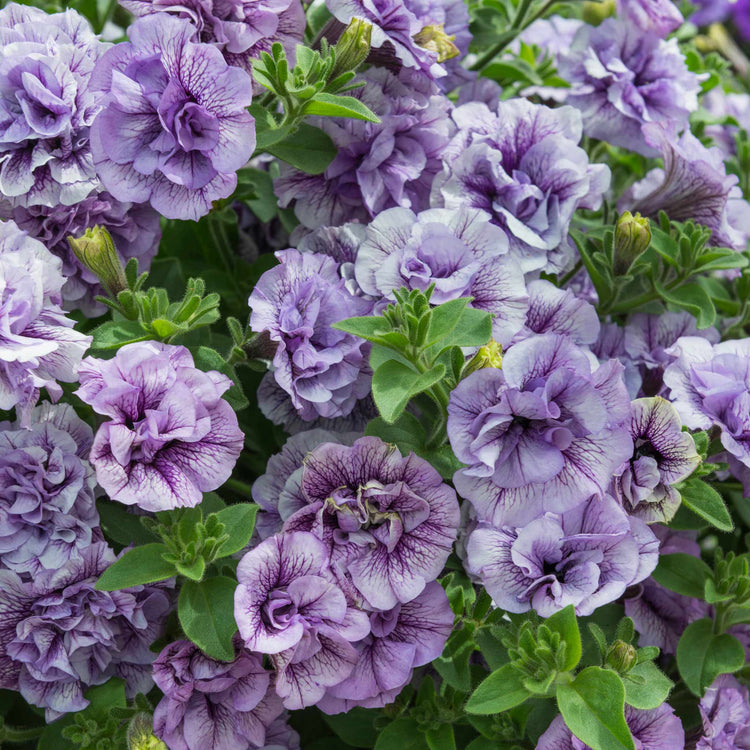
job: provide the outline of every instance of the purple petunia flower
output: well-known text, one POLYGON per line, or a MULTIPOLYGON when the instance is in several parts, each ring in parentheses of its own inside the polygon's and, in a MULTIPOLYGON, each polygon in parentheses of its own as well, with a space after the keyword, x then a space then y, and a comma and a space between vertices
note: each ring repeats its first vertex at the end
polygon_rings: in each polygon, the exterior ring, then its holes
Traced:
POLYGON ((678 413, 668 401, 659 397, 635 400, 631 404, 630 432, 635 448, 633 456, 613 481, 614 494, 629 513, 649 523, 659 522, 669 523, 681 504, 681 494, 672 485, 687 478, 701 462, 692 435, 681 430, 682 426, 678 413))
POLYGON ((526 314, 524 329, 515 337, 516 341, 538 334, 553 333, 567 336, 576 344, 584 346, 593 344, 599 336, 600 324, 596 309, 584 299, 576 296, 570 289, 559 289, 546 280, 538 279, 528 283, 529 308, 526 314))
POLYGON ((201 502, 203 493, 217 489, 228 479, 242 448, 243 438, 233 409, 221 396, 232 384, 229 378, 215 371, 203 372, 196 368, 187 348, 153 342, 125 344, 110 361, 87 357, 80 367, 80 387, 75 394, 100 414, 110 418, 97 430, 90 456, 99 483, 113 500, 154 512, 181 507, 193 507, 201 502))
POLYGON ((98 174, 106 189, 118 200, 138 203, 147 201, 166 218, 196 220, 210 211, 213 201, 230 196, 237 184, 236 171, 246 163, 255 148, 254 120, 246 110, 252 99, 252 80, 245 71, 227 65, 217 47, 193 42, 194 27, 187 21, 158 13, 138 20, 128 28, 129 42, 119 44, 107 51, 97 65, 91 80, 92 87, 104 93, 103 106, 91 129, 91 147, 98 174))
POLYGON ((417 88, 384 69, 372 68, 360 77, 367 85, 353 92, 381 119, 380 124, 351 119, 324 118, 316 123, 331 137, 337 149, 337 155, 322 175, 309 175, 282 165, 281 177, 275 180, 274 186, 281 208, 293 203, 296 216, 305 227, 337 226, 352 221, 367 222, 385 209, 400 205, 418 212, 429 207, 430 190, 433 178, 441 170, 441 155, 454 130, 449 114, 453 104, 433 86, 417 88))
POLYGON ((628 516, 612 497, 594 496, 584 503, 561 514, 547 513, 519 528, 504 526, 500 528, 481 523, 470 535, 467 544, 468 570, 478 576, 498 607, 510 612, 519 613, 534 609, 544 618, 573 603, 577 615, 589 615, 597 608, 619 598, 627 588, 649 576, 658 562, 659 541, 641 519, 628 516))
POLYGON ((314 429, 324 429, 338 434, 350 432, 363 433, 368 422, 379 415, 371 394, 355 402, 351 412, 344 416, 328 418, 318 416, 311 421, 304 420, 295 408, 289 395, 276 381, 271 371, 264 375, 258 388, 257 395, 260 410, 267 419, 283 428, 284 432, 291 435, 314 429))
POLYGON ((646 141, 660 150, 664 161, 664 169, 654 169, 627 191, 617 204, 620 211, 625 208, 655 217, 663 210, 674 221, 694 220, 712 230, 710 244, 744 250, 750 236, 749 204, 743 199, 737 176, 727 174, 721 151, 717 148, 707 148, 687 130, 677 142, 665 129, 656 125, 650 125, 643 128, 646 141))
POLYGON ((664 37, 681 26, 684 20, 682 15, 672 0, 617 0, 617 13, 644 32, 655 32, 659 37, 664 37))
POLYGON ((697 109, 701 78, 689 71, 676 39, 664 40, 654 33, 645 33, 637 26, 618 19, 609 18, 597 27, 585 26, 578 32, 568 53, 558 56, 559 75, 572 84, 565 101, 581 110, 584 130, 587 135, 647 156, 659 156, 658 148, 644 138, 642 126, 648 123, 663 123, 676 133, 688 127, 689 114, 697 109))
POLYGON ((698 331, 695 317, 686 312, 665 312, 657 315, 638 313, 629 316, 623 334, 622 349, 615 355, 622 359, 629 360, 637 366, 642 377, 641 391, 644 396, 666 395, 667 390, 664 386, 663 377, 665 368, 675 360, 675 356, 668 351, 683 336, 702 337, 712 344, 719 342, 719 333, 714 326, 698 331))
POLYGON ((329 418, 349 415, 358 400, 369 394, 371 377, 366 356, 368 347, 362 339, 332 328, 332 324, 347 318, 369 314, 372 306, 370 302, 347 291, 345 281, 339 277, 337 263, 329 257, 288 250, 276 253, 280 264, 265 272, 253 290, 248 301, 251 307, 250 328, 256 332, 268 332, 272 341, 279 343, 273 358, 274 379, 289 395, 295 408, 304 420, 310 421, 319 416, 329 418))
POLYGON ((698 27, 707 26, 713 23, 724 21, 730 14, 733 4, 733 0, 694 0, 690 3, 697 8, 695 11, 688 19, 698 27))
POLYGON ((699 705, 703 726, 703 735, 696 744, 696 750, 730 750, 734 748, 741 750, 750 746, 750 702, 748 698, 748 688, 740 684, 733 676, 725 674, 717 677, 701 699, 699 705))
POLYGON ((123 264, 132 257, 138 258, 140 271, 147 271, 157 251, 161 232, 159 214, 146 204, 122 203, 106 192, 91 194, 73 206, 58 205, 54 207, 38 206, 9 208, 6 212, 0 203, 0 214, 12 218, 21 229, 42 242, 51 252, 62 260, 62 272, 65 277, 65 283, 62 289, 63 306, 67 309, 79 309, 91 318, 100 315, 108 309, 93 298, 103 292, 98 278, 77 259, 67 240, 68 236, 78 237, 95 225, 104 226, 110 233, 123 264))
POLYGON ((443 154, 444 171, 435 178, 432 188, 432 205, 453 208, 467 206, 483 210, 492 215, 493 222, 504 229, 510 243, 511 254, 516 256, 525 272, 536 270, 559 271, 566 266, 572 254, 567 238, 570 221, 577 208, 598 208, 610 180, 610 170, 604 165, 591 165, 585 151, 577 146, 581 136, 581 117, 571 106, 552 109, 520 98, 499 103, 496 113, 481 103, 466 104, 455 109, 452 116, 459 130, 443 154))
POLYGON ((352 674, 342 682, 328 689, 318 706, 324 713, 333 714, 347 711, 356 706, 371 708, 380 707, 392 702, 411 679, 414 668, 427 664, 439 657, 451 632, 454 618, 446 593, 437 581, 430 582, 418 597, 404 604, 400 603, 390 610, 370 614, 370 634, 355 645, 360 654, 352 674))
POLYGON ((56 401, 63 392, 56 381, 73 382, 78 379, 78 367, 82 357, 91 342, 91 338, 73 329, 74 322, 66 317, 60 307, 62 287, 65 281, 60 272, 61 262, 40 243, 18 229, 14 222, 0 222, 0 409, 19 408, 23 425, 27 423, 29 412, 38 399, 41 388, 46 388, 51 398, 56 401))
POLYGON ((479 518, 499 526, 506 524, 520 526, 549 511, 558 513, 573 508, 592 495, 605 491, 615 470, 632 455, 633 443, 621 424, 629 417, 630 403, 621 376, 623 367, 613 359, 594 370, 588 354, 573 344, 567 336, 545 333, 513 345, 503 357, 502 369, 484 368, 465 378, 451 394, 448 410, 448 435, 456 457, 467 466, 454 474, 454 483, 460 495, 472 503, 479 518))
POLYGON ((325 544, 312 533, 282 533, 266 540, 245 554, 237 569, 238 586, 236 590, 234 611, 240 634, 248 649, 271 655, 277 675, 275 687, 286 708, 296 709, 315 704, 330 686, 338 684, 350 674, 357 660, 357 652, 351 644, 364 638, 371 629, 367 615, 351 606, 344 593, 330 578, 331 558, 325 544))
POLYGON ((101 539, 94 495, 95 481, 93 469, 86 459, 94 437, 91 428, 76 415, 73 407, 67 404, 54 406, 46 403, 34 409, 27 429, 20 428, 18 424, 0 423, 0 545, 0 563, 25 579, 32 578, 44 570, 57 570, 71 557, 78 556, 95 540, 101 539))
POLYGON ((515 260, 507 256, 508 242, 505 233, 490 222, 491 217, 486 213, 465 207, 455 209, 432 209, 416 214, 406 208, 392 208, 378 215, 367 227, 366 237, 358 251, 355 264, 355 275, 361 289, 367 294, 395 300, 394 292, 403 287, 425 291, 430 285, 434 284, 431 302, 438 305, 462 297, 472 297, 471 306, 493 314, 493 337, 506 346, 523 324, 528 298, 522 272, 515 260))
POLYGON ((695 337, 682 337, 667 353, 677 355, 677 360, 666 368, 664 375, 664 383, 670 390, 670 397, 685 425, 692 429, 708 430, 714 425, 721 427, 721 442, 726 451, 746 466, 750 466, 750 339, 732 340, 719 343, 713 346, 706 339, 695 337))
MULTIPOLYGON (((669 704, 664 703, 656 709, 642 710, 625 705, 625 718, 633 736, 636 747, 640 750, 677 750, 685 748, 685 734, 679 717, 675 715, 674 710, 669 704)), ((535 750, 590 750, 590 747, 574 736, 565 724, 562 716, 558 715, 539 740, 535 750)))
POLYGON ((100 107, 100 98, 89 82, 94 65, 109 46, 99 41, 86 20, 74 10, 49 15, 39 9, 11 3, 0 11, 0 194, 15 205, 73 205, 85 198, 98 182, 89 147, 89 128, 100 107))
MULTIPOLYGON (((705 602, 673 592, 661 586, 653 578, 649 577, 628 591, 624 599, 625 614, 633 620, 638 633, 640 646, 657 646, 663 653, 674 654, 679 640, 686 627, 692 622, 708 615, 708 606, 705 602)), ((700 549, 697 543, 684 532, 673 532, 666 528, 656 524, 650 527, 660 540, 659 555, 680 553, 700 556, 700 549)))
POLYGON ((266 730, 283 713, 283 707, 271 684, 271 674, 263 668, 261 657, 241 649, 233 661, 227 662, 217 661, 205 655, 191 641, 174 641, 163 649, 153 665, 153 680, 165 695, 154 710, 154 732, 173 750, 236 750, 240 748, 260 748, 266 745, 266 730))
POLYGON ((326 442, 336 442, 350 446, 360 435, 356 433, 335 433, 322 429, 315 429, 298 433, 289 438, 280 452, 269 459, 266 468, 266 472, 255 481, 252 488, 252 498, 260 506, 255 526, 262 540, 280 531, 284 522, 298 510, 306 506, 307 502, 301 488, 301 481, 304 459, 313 449, 326 442))
POLYGON ((0 611, 3 615, 0 631, 0 675, 2 687, 18 690, 29 703, 44 708, 49 722, 63 713, 78 711, 89 705, 83 694, 86 687, 103 683, 113 676, 126 678, 129 696, 148 691, 151 686, 150 665, 154 658, 148 647, 158 635, 170 608, 169 596, 159 587, 139 586, 114 592, 97 591, 94 587, 97 578, 116 558, 104 542, 87 547, 80 557, 71 558, 56 571, 45 571, 26 584, 12 571, 0 571, 0 611))
POLYGON ((260 57, 261 52, 270 52, 273 42, 281 42, 288 57, 293 63, 296 44, 301 43, 305 28, 304 8, 299 0, 177 0, 118 0, 122 6, 138 17, 161 12, 166 12, 187 20, 195 27, 195 40, 218 47, 229 65, 244 68, 248 73, 252 73, 252 59, 260 57))
POLYGON ((455 491, 443 482, 439 474, 428 462, 412 453, 404 459, 396 448, 374 437, 358 439, 351 447, 332 443, 322 444, 306 457, 302 479, 302 489, 308 505, 289 518, 284 527, 285 531, 309 530, 324 543, 330 554, 332 568, 342 586, 360 602, 364 599, 371 608, 387 610, 416 598, 426 585, 439 575, 451 551, 459 523, 459 509, 455 491))
POLYGON ((289 725, 287 721, 288 713, 286 712, 281 716, 273 721, 266 731, 266 743, 263 750, 301 750, 299 734, 289 725))
POLYGON ((359 249, 366 236, 366 226, 354 222, 335 227, 324 226, 303 236, 297 245, 298 249, 302 252, 328 256, 335 260, 338 265, 338 272, 340 277, 345 280, 345 287, 350 294, 365 297, 375 302, 378 297, 371 297, 365 294, 357 282, 355 275, 355 263, 359 249))

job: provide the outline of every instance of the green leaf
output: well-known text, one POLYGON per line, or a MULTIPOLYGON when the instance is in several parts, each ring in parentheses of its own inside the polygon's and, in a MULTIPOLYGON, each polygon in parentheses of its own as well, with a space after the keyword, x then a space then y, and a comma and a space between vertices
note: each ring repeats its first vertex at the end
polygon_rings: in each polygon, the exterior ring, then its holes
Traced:
POLYGON ((524 702, 532 694, 523 686, 523 678, 511 664, 506 664, 493 672, 478 686, 469 699, 465 708, 467 713, 484 715, 500 713, 524 702))
POLYGON ((561 642, 565 642, 566 646, 565 656, 566 660, 561 671, 569 671, 576 667, 582 657, 582 642, 573 604, 568 606, 547 618, 544 623, 551 631, 559 633, 561 637, 561 642))
POLYGON ((92 714, 105 718, 109 715, 109 710, 114 707, 126 707, 127 703, 125 687, 125 682, 119 678, 110 678, 106 683, 89 688, 85 694, 86 699, 90 701, 90 706, 85 709, 87 714, 92 714))
POLYGON ((104 350, 115 349, 130 343, 147 340, 151 337, 145 332, 139 321, 107 321, 93 330, 92 350, 104 350))
POLYGON ((219 521, 225 525, 225 532, 229 534, 229 539, 222 544, 216 554, 217 558, 229 556, 243 549, 248 543, 253 533, 258 506, 253 503, 243 503, 229 506, 216 514, 219 521))
POLYGON ((625 702, 635 708, 646 710, 657 708, 666 700, 672 688, 674 683, 661 672, 652 661, 647 661, 636 665, 622 678, 625 689, 625 702), (642 678, 643 682, 631 680, 631 676, 642 678))
POLYGON ((459 298, 442 304, 434 308, 431 314, 427 337, 425 344, 427 346, 442 340, 450 334, 455 329, 461 318, 462 314, 470 300, 469 298, 459 298))
POLYGON ((394 360, 389 360, 381 365, 374 373, 372 381, 372 393, 377 407, 383 419, 388 423, 394 423, 401 414, 412 397, 428 389, 445 377, 445 367, 441 365, 421 374, 394 360))
POLYGON ((389 326, 386 320, 379 316, 364 316, 345 319, 336 323, 331 324, 332 328, 343 331, 367 340, 375 342, 380 342, 382 335, 389 331, 389 326))
POLYGON ((95 586, 98 591, 114 591, 138 585, 156 582, 170 578, 176 575, 175 565, 165 561, 162 556, 168 549, 165 544, 154 543, 136 547, 128 551, 105 570, 99 578, 95 586))
POLYGON ((282 141, 272 144, 266 148, 267 152, 307 174, 319 174, 325 171, 330 163, 336 155, 336 149, 331 139, 325 132, 306 123, 302 123, 295 133, 282 141))
POLYGON ((322 92, 317 94, 305 107, 305 114, 332 117, 342 117, 361 120, 380 124, 380 119, 365 104, 355 97, 338 95, 322 92))
POLYGON ((704 594, 705 581, 713 575, 708 565, 699 558, 683 553, 661 555, 658 564, 652 575, 657 582, 666 588, 677 593, 690 597, 702 599, 704 594))
POLYGON ((391 425, 380 417, 375 418, 368 423, 365 430, 366 436, 375 436, 387 443, 395 444, 403 454, 413 451, 417 452, 424 446, 425 438, 425 431, 418 419, 412 413, 405 412, 391 425))
POLYGON ((699 516, 703 518, 721 531, 729 532, 733 530, 734 524, 727 508, 720 494, 712 487, 700 479, 689 479, 679 488, 683 504, 699 516))
POLYGON ((470 307, 466 307, 463 311, 459 320, 449 335, 428 349, 429 354, 433 359, 438 353, 446 348, 454 346, 465 347, 475 347, 482 346, 488 343, 492 336, 492 316, 487 312, 470 307))
POLYGON ((456 745, 453 727, 449 724, 442 724, 436 729, 430 729, 425 732, 425 739, 430 750, 456 750, 456 745))
POLYGON ((140 520, 144 516, 138 516, 128 512, 127 506, 101 498, 96 504, 101 526, 107 538, 123 546, 128 546, 132 544, 141 545, 156 541, 157 537, 145 528, 140 520))
POLYGON ((185 581, 181 589, 178 602, 178 615, 181 626, 187 637, 209 656, 218 660, 231 661, 234 657, 234 649, 232 639, 237 627, 234 617, 234 593, 237 583, 230 578, 223 576, 209 577, 199 583, 189 580, 185 581))
POLYGON ((402 716, 386 726, 379 734, 374 750, 429 750, 425 740, 424 735, 416 720, 402 716))
POLYGON ((188 565, 176 561, 175 566, 178 572, 185 577, 195 581, 199 581, 202 580, 206 567, 206 561, 202 556, 198 556, 192 563, 188 565))
POLYGON ((742 644, 734 637, 728 634, 713 634, 713 622, 709 617, 692 622, 685 630, 678 643, 676 654, 679 672, 688 688, 697 696, 702 696, 705 690, 719 674, 736 672, 745 665, 745 653, 742 644))
POLYGON ((347 712, 333 715, 321 714, 327 725, 348 745, 358 748, 372 748, 377 741, 378 733, 374 725, 374 719, 379 716, 379 712, 358 707, 354 707, 347 712))
POLYGON ((635 750, 634 742, 624 716, 625 690, 622 680, 615 672, 598 667, 592 666, 583 670, 569 683, 558 684, 556 695, 558 706, 565 722, 574 735, 595 750, 635 750))
POLYGON ((654 287, 661 297, 667 302, 678 308, 686 311, 696 318, 698 329, 702 330, 712 325, 716 318, 716 311, 712 301, 706 291, 696 283, 689 283, 671 290, 666 289, 654 279, 654 287))

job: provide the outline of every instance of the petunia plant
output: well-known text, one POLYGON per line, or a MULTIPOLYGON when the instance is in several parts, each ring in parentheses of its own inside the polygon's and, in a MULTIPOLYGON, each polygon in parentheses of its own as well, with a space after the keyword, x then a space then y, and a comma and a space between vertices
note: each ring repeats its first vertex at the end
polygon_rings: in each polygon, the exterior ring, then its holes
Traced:
POLYGON ((19 0, 0 7, 0 745, 34 750, 742 750, 750 738, 750 2, 660 0, 312 0, 19 0))

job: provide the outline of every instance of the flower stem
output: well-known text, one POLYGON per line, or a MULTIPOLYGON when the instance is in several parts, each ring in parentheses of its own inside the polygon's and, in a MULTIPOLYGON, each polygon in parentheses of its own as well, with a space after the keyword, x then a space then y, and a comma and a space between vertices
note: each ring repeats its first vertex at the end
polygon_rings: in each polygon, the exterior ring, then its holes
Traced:
POLYGON ((0 739, 2 742, 17 743, 24 743, 39 738, 46 727, 37 727, 21 729, 7 725, 3 725, 2 729, 0 729, 0 739))

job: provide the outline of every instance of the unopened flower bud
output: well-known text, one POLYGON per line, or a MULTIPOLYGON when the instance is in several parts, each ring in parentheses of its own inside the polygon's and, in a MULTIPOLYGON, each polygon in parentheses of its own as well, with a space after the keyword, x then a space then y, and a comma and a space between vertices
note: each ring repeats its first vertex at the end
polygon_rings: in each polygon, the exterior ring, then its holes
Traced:
POLYGON ((488 344, 480 348, 475 356, 468 362, 463 371, 462 376, 466 377, 477 370, 487 368, 492 368, 501 369, 502 365, 502 347, 496 340, 491 340, 488 344))
POLYGON ((637 213, 633 216, 629 211, 625 211, 619 218, 615 227, 613 269, 616 275, 625 275, 637 258, 647 250, 651 241, 651 232, 649 220, 637 213))
POLYGON ((445 32, 443 24, 427 25, 413 37, 414 42, 421 47, 437 54, 437 61, 440 63, 460 55, 460 51, 454 43, 455 35, 448 36, 445 32))
POLYGON ((606 0, 603 2, 586 2, 583 4, 582 17, 585 22, 591 25, 599 25, 608 17, 614 15, 616 10, 614 0, 606 0))
POLYGON ((348 71, 356 70, 366 59, 370 51, 372 31, 372 25, 366 21, 358 18, 353 18, 345 29, 335 45, 335 64, 331 74, 331 80, 348 71))
POLYGON ((113 297, 128 287, 123 266, 115 248, 113 240, 105 227, 95 226, 86 230, 83 236, 78 238, 68 237, 68 241, 74 254, 83 265, 93 272, 113 297))
POLYGON ((127 742, 128 750, 168 750, 167 745, 153 734, 152 721, 151 715, 146 713, 138 713, 133 717, 128 728, 127 735, 127 742))
POLYGON ((633 646, 621 640, 616 640, 608 649, 605 663, 620 674, 624 674, 630 671, 637 663, 637 651, 633 646))

